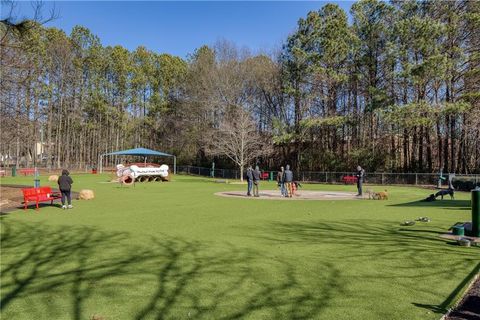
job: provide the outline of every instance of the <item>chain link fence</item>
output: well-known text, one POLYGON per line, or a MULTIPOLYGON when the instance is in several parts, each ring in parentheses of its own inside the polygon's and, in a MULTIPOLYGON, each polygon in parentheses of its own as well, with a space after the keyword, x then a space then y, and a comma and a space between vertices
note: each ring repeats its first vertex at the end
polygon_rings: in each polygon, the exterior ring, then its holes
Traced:
MULTIPOLYGON (((430 185, 438 186, 439 178, 439 174, 433 173, 397 173, 367 172, 365 178, 365 183, 381 185, 430 185)), ((303 182, 317 183, 340 184, 345 183, 343 179, 346 176, 352 176, 355 172, 328 172, 302 171, 297 174, 294 171, 295 180, 303 182)), ((177 166, 177 173, 191 175, 217 178, 218 179, 240 179, 240 171, 233 169, 222 169, 192 166, 177 166)), ((455 189, 468 191, 480 185, 480 174, 456 174, 453 180, 453 185, 455 189)), ((262 171, 265 180, 275 180, 277 175, 277 171, 262 171)), ((59 171, 57 170, 50 170, 43 168, 38 168, 39 174, 46 174, 59 171)), ((0 176, 7 175, 11 175, 9 168, 0 168, 0 176)), ((90 170, 84 170, 74 171, 76 173, 90 173, 90 170)), ((446 187, 448 183, 446 179, 442 181, 442 187, 446 187)), ((23 175, 20 167, 17 171, 17 175, 23 175)), ((106 169, 103 171, 110 171, 114 172, 116 168, 106 169)))
POLYGON ((240 179, 240 171, 232 169, 220 169, 214 168, 213 173, 211 168, 191 166, 177 166, 177 174, 184 174, 201 176, 218 178, 227 179, 240 179))
MULTIPOLYGON (((439 178, 439 174, 431 173, 387 173, 367 172, 365 178, 365 183, 383 185, 438 185, 439 178)), ((340 184, 344 183, 343 178, 346 176, 353 176, 354 172, 324 172, 302 171, 298 174, 295 174, 295 179, 302 182, 321 183, 340 184)), ((213 169, 204 167, 186 166, 178 166, 176 173, 226 179, 240 179, 240 174, 239 170, 229 169, 213 169)), ((463 183, 467 181, 474 186, 480 185, 480 174, 474 174, 469 175, 461 174, 456 174, 454 180, 454 187, 457 181, 463 183)), ((268 173, 269 180, 276 179, 277 171, 262 171, 268 173)), ((447 182, 445 179, 442 183, 443 186, 447 186, 447 182)))

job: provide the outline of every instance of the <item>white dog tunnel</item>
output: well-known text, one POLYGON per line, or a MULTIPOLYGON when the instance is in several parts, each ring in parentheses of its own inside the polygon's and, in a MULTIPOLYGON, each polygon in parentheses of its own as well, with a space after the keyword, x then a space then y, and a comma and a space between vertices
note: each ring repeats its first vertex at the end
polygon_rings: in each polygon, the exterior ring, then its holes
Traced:
POLYGON ((176 156, 174 155, 158 151, 148 149, 144 148, 136 148, 134 149, 124 150, 115 152, 107 153, 100 155, 99 160, 99 172, 102 173, 103 171, 103 161, 105 156, 116 156, 120 155, 139 156, 144 157, 144 163, 146 163, 147 157, 153 156, 160 157, 169 157, 173 158, 173 173, 176 174, 176 156))

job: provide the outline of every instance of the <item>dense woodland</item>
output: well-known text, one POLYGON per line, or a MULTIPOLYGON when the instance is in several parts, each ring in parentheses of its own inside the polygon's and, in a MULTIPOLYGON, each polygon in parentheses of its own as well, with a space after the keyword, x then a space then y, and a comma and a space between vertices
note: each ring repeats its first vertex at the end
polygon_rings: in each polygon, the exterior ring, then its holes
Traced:
POLYGON ((435 172, 442 168, 451 173, 480 173, 480 1, 391 1, 366 0, 354 3, 349 14, 334 4, 328 4, 299 19, 295 31, 285 40, 281 49, 267 53, 254 53, 225 40, 198 48, 185 59, 139 47, 134 52, 119 46, 103 46, 94 31, 78 25, 69 34, 34 21, 15 22, 4 20, 1 25, 1 121, 0 154, 4 160, 7 155, 16 165, 79 168, 96 165, 101 153, 141 146, 176 154, 180 164, 209 165, 214 159, 218 168, 258 163, 266 169, 289 163, 297 170, 351 170, 359 163, 370 171, 405 172, 435 172), (234 157, 223 149, 239 143, 251 157, 234 157), (36 142, 44 142, 45 149, 41 158, 35 152, 36 142), (229 144, 221 146, 222 137, 232 138, 232 131, 238 133, 229 144))

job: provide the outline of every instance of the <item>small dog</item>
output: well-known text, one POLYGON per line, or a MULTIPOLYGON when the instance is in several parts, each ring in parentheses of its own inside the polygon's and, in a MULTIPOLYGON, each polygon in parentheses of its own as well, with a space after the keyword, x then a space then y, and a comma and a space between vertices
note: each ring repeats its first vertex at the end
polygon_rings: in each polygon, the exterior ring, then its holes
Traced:
POLYGON ((378 193, 379 199, 380 200, 388 200, 388 194, 387 190, 385 190, 383 191, 378 193))
POLYGON ((302 187, 302 186, 299 182, 295 181, 293 181, 291 185, 292 185, 292 195, 299 196, 300 196, 297 192, 300 187, 302 187))
POLYGON ((376 197, 377 193, 376 193, 372 190, 371 189, 367 189, 368 199, 371 200, 376 200, 376 197))
POLYGON ((378 193, 375 192, 371 190, 369 190, 367 191, 368 195, 368 199, 371 200, 379 200, 379 198, 378 193))
POLYGON ((388 200, 388 194, 387 190, 380 192, 375 192, 370 189, 368 190, 367 191, 368 195, 368 199, 373 200, 388 200))
POLYGON ((435 195, 435 198, 439 197, 440 195, 441 199, 442 201, 443 199, 443 197, 447 195, 450 195, 451 200, 454 200, 454 189, 449 189, 451 188, 447 189, 446 189, 438 191, 435 195))

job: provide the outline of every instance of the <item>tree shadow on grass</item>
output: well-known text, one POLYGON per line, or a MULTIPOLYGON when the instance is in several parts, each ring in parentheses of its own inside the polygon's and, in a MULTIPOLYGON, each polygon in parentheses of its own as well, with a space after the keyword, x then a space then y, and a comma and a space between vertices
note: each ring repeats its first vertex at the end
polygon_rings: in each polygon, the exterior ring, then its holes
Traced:
MULTIPOLYGON (((432 227, 427 224, 423 225, 419 223, 416 227, 412 228, 401 226, 397 223, 390 221, 386 221, 359 219, 352 219, 338 222, 319 220, 321 221, 302 221, 294 223, 272 223, 263 228, 254 227, 252 231, 261 231, 254 234, 258 237, 268 240, 283 242, 303 242, 325 244, 340 244, 354 247, 377 246, 381 244, 420 248, 427 247, 444 241, 436 236, 443 231, 439 228, 432 227), (424 240, 422 243, 418 240, 424 240)), ((383 250, 380 246, 377 250, 383 250)))
MULTIPOLYGON (((45 207, 54 207, 60 209, 61 209, 62 206, 60 200, 54 200, 52 205, 50 202, 45 202, 39 203, 39 207, 38 211, 35 204, 29 204, 25 210, 25 208, 23 204, 18 204, 18 203, 13 206, 8 207, 0 209, 0 216, 6 215, 11 212, 18 210, 21 210, 26 213, 40 213, 40 210, 45 207)), ((23 203, 23 198, 22 201, 23 203)))
MULTIPOLYGON (((263 228, 253 227, 249 233, 258 240, 273 244, 293 245, 328 246, 329 258, 330 263, 347 263, 353 265, 360 265, 373 261, 376 267, 387 268, 383 271, 360 268, 354 278, 360 281, 376 281, 387 284, 393 282, 398 287, 408 292, 413 293, 417 291, 421 294, 430 293, 434 295, 439 295, 435 287, 414 286, 417 281, 434 283, 440 279, 447 279, 463 273, 477 263, 480 252, 477 248, 465 248, 447 245, 445 240, 438 237, 443 230, 427 225, 419 225, 413 228, 403 227, 389 221, 367 220, 361 219, 339 222, 311 221, 291 223, 273 223, 263 228), (447 255, 451 259, 444 259, 447 255)), ((437 312, 445 312, 445 306, 451 302, 453 294, 441 304, 430 310, 437 312)), ((420 303, 414 306, 423 307, 420 303)), ((459 287, 463 287, 463 282, 459 287)))
POLYGON ((429 208, 433 207, 438 208, 452 209, 465 210, 471 210, 471 200, 454 200, 447 199, 443 200, 438 200, 430 202, 422 201, 416 201, 390 205, 396 207, 425 207, 429 208))
MULTIPOLYGON (((433 312, 438 313, 445 314, 448 310, 455 302, 458 296, 480 271, 480 263, 478 263, 472 270, 458 285, 448 296, 443 302, 437 305, 416 303, 413 303, 415 306, 427 309, 433 312)), ((478 305, 477 308, 478 310, 478 305)), ((472 318, 475 319, 477 318, 472 318)))
MULTIPOLYGON (((1 221, 2 229, 1 235, 2 251, 0 308, 2 315, 40 319, 53 319, 57 318, 84 319, 99 312, 90 307, 99 301, 121 310, 121 319, 162 319, 181 318, 208 319, 236 319, 260 314, 267 318, 297 319, 318 317, 328 305, 333 296, 342 290, 339 271, 332 264, 324 263, 320 266, 323 271, 322 275, 311 279, 312 283, 304 284, 293 265, 281 259, 273 259, 265 264, 265 257, 253 250, 233 246, 211 247, 206 243, 161 235, 143 243, 133 244, 131 236, 124 232, 108 232, 90 227, 55 227, 44 224, 23 223, 3 217, 1 221), (22 310, 20 315, 15 310, 22 310)), ((107 319, 117 319, 119 315, 101 314, 107 319)))

